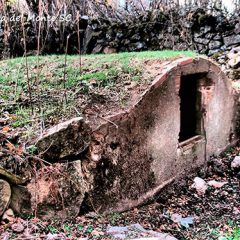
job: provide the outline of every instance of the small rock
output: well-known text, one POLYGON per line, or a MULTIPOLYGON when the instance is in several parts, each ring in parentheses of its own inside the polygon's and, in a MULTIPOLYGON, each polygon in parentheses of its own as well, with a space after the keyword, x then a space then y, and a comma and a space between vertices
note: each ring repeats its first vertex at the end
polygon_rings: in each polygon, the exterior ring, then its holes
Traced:
POLYGON ((143 42, 138 42, 130 44, 129 49, 131 51, 136 51, 139 50, 137 51, 141 50, 146 49, 146 44, 143 42))
POLYGON ((234 69, 239 67, 240 65, 240 56, 237 54, 233 54, 233 55, 229 61, 228 60, 228 64, 231 68, 235 68, 234 69))
POLYGON ((236 207, 234 207, 233 210, 233 214, 236 215, 240 214, 240 210, 236 207))
POLYGON ((4 233, 0 235, 0 239, 3 240, 9 240, 10 238, 10 233, 6 232, 4 232, 4 233))
POLYGON ((100 231, 95 229, 95 231, 94 229, 91 233, 91 237, 92 236, 95 238, 99 237, 105 234, 103 233, 105 232, 100 231))
POLYGON ((11 230, 12 228, 13 232, 18 233, 22 233, 24 230, 24 226, 20 223, 16 223, 11 225, 11 230))
POLYGON ((113 227, 109 226, 106 233, 112 236, 114 240, 115 239, 126 239, 143 240, 141 239, 147 240, 145 239, 152 240, 177 240, 177 239, 168 234, 154 231, 148 231, 145 229, 139 224, 133 224, 128 226, 122 227, 115 226, 113 227), (131 238, 131 236, 134 236, 134 238, 131 238), (139 239, 138 237, 139 235, 139 239))
POLYGON ((98 217, 98 214, 95 212, 90 212, 85 215, 86 218, 90 218, 94 219, 98 217))
POLYGON ((92 51, 93 54, 101 53, 102 51, 102 47, 103 49, 102 44, 97 44, 92 51))
POLYGON ((3 214, 2 221, 7 222, 12 222, 13 221, 15 217, 12 209, 9 209, 3 214))
POLYGON ((132 240, 178 240, 176 238, 171 236, 171 235, 166 234, 162 234, 162 236, 157 237, 153 237, 139 238, 135 238, 132 240))
POLYGON ((220 48, 222 44, 220 41, 211 41, 209 44, 209 49, 211 50, 215 50, 220 48))
POLYGON ((191 186, 196 189, 197 193, 200 195, 204 195, 207 189, 208 189, 208 185, 207 184, 203 179, 199 177, 195 177, 194 180, 194 184, 191 186))
POLYGON ((236 53, 240 52, 240 47, 235 47, 233 48, 232 48, 230 52, 232 53, 236 53))
POLYGON ((70 157, 77 156, 86 148, 90 138, 90 128, 88 124, 82 117, 77 117, 79 118, 74 118, 70 120, 59 124, 55 126, 50 129, 37 141, 36 145, 39 151, 43 152, 43 156, 50 161, 54 161, 65 158, 70 157))
POLYGON ((81 15, 81 20, 89 21, 87 20, 89 20, 89 16, 85 15, 83 15, 82 17, 81 15))
POLYGON ((219 194, 223 197, 225 197, 229 195, 228 192, 224 191, 223 191, 219 194))
POLYGON ((229 36, 228 36, 224 38, 224 42, 227 47, 230 46, 237 44, 239 44, 240 42, 240 35, 234 35, 236 34, 229 36))
POLYGON ((211 56, 218 53, 220 51, 217 49, 213 50, 209 50, 208 52, 208 56, 211 56))
POLYGON ((238 169, 240 169, 240 156, 236 156, 232 162, 231 163, 231 168, 235 170, 238 169))
POLYGON ((220 188, 224 186, 224 185, 228 183, 226 182, 220 182, 213 180, 209 181, 208 180, 208 185, 213 187, 216 188, 220 188))
POLYGON ((8 182, 3 180, 0 180, 0 216, 2 216, 2 215, 8 206, 10 201, 11 195, 11 190, 10 186, 8 182))
POLYGON ((133 224, 129 226, 129 229, 133 229, 138 231, 141 232, 146 232, 146 231, 141 225, 137 223, 138 224, 133 224))
POLYGON ((59 239, 57 234, 53 234, 49 233, 46 238, 46 240, 55 240, 59 239))
POLYGON ((114 226, 110 226, 107 231, 107 235, 108 234, 123 233, 128 231, 128 227, 122 227, 114 226))
POLYGON ((218 62, 221 64, 225 64, 225 59, 218 59, 218 62))
POLYGON ((109 235, 113 236, 114 238, 121 239, 126 239, 126 235, 128 231, 128 228, 127 227, 123 227, 113 226, 114 227, 109 227, 106 232, 109 235))
POLYGON ((181 215, 177 214, 172 214, 171 216, 171 220, 176 223, 178 223, 182 217, 181 215))
POLYGON ((105 47, 103 51, 105 55, 106 54, 112 54, 117 52, 118 51, 114 48, 110 47, 105 47))
POLYGON ((193 217, 189 216, 190 217, 185 217, 185 218, 178 214, 172 214, 171 216, 171 220, 176 223, 178 223, 183 226, 187 228, 190 226, 188 225, 192 225, 194 220, 193 217))
POLYGON ((194 40, 195 42, 200 44, 207 45, 209 42, 209 40, 204 38, 194 38, 194 40))
MULTIPOLYGON (((161 233, 157 234, 157 236, 151 237, 145 237, 135 238, 132 240, 177 240, 176 238, 166 233, 161 233)), ((148 232, 151 233, 155 233, 157 232, 151 231, 148 232)))

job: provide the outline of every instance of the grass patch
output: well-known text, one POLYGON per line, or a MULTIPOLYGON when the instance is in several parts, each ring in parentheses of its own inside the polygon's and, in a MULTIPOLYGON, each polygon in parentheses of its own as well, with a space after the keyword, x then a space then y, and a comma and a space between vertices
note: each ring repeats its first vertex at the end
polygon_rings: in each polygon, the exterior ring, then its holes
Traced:
MULTIPOLYGON (((18 58, 0 61, 0 103, 4 106, 0 109, 2 112, 7 110, 16 115, 16 120, 13 124, 14 127, 20 127, 31 123, 33 117, 36 119, 41 117, 45 120, 55 117, 59 119, 64 117, 69 118, 74 116, 78 113, 82 114, 87 107, 88 103, 97 103, 105 100, 109 102, 116 101, 123 107, 128 96, 125 85, 135 81, 139 84, 143 84, 153 79, 143 78, 144 65, 145 60, 152 59, 159 59, 163 60, 185 56, 194 57, 197 55, 190 51, 167 51, 153 51, 112 54, 86 55, 82 56, 82 73, 79 72, 79 55, 71 55, 67 56, 66 78, 64 80, 64 73, 65 69, 64 60, 65 56, 61 55, 39 56, 39 69, 37 65, 37 57, 33 56, 28 57, 28 66, 31 91, 34 108, 34 114, 31 113, 25 62, 25 58, 18 58), (66 104, 65 94, 68 98, 66 104), (13 103, 14 107, 10 108, 13 103)), ((58 121, 51 119, 52 124, 58 121)))
MULTIPOLYGON (((117 77, 121 73, 126 73, 131 74, 134 76, 139 73, 139 69, 133 65, 133 60, 136 59, 140 60, 151 59, 166 59, 184 56, 194 57, 196 54, 190 51, 172 51, 153 51, 111 54, 87 55, 83 56, 83 71, 81 76, 80 76, 77 62, 79 57, 75 55, 68 56, 68 59, 66 71, 67 75, 66 84, 69 88, 76 86, 80 82, 95 79, 101 83, 105 83, 117 77)), ((54 88, 59 89, 63 88, 64 59, 64 55, 51 55, 49 56, 43 56, 39 57, 40 67, 39 66, 40 72, 38 72, 37 65, 37 57, 33 56, 28 57, 29 70, 30 80, 33 85, 32 88, 42 88, 45 90, 54 88), (38 73, 40 81, 36 83, 36 79, 38 78, 38 73)), ((16 58, 14 59, 5 60, 0 62, 0 85, 2 89, 1 92, 1 96, 6 95, 8 101, 16 100, 22 92, 27 91, 27 83, 26 70, 24 58, 16 58)))
POLYGON ((220 240, 239 240, 240 238, 240 229, 237 225, 232 231, 227 232, 222 235, 224 236, 221 236, 217 239, 220 240))

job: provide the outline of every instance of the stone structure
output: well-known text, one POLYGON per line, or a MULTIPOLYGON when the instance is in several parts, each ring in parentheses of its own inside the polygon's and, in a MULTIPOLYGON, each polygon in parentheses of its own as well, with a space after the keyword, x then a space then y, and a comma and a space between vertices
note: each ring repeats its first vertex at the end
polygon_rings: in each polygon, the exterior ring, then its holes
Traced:
POLYGON ((96 53, 103 52, 107 48, 114 48, 116 52, 128 51, 161 50, 165 49, 184 50, 194 50, 202 54, 213 55, 217 53, 226 51, 240 45, 239 24, 239 20, 237 16, 228 17, 224 12, 220 10, 216 12, 208 13, 206 9, 197 8, 190 11, 185 11, 182 15, 181 10, 172 9, 168 12, 154 11, 147 12, 141 15, 137 18, 131 18, 121 22, 117 19, 113 20, 91 19, 85 31, 83 50, 87 53, 96 53))
MULTIPOLYGON (((81 34, 82 53, 99 53, 112 52, 155 50, 169 49, 180 50, 194 50, 202 54, 213 55, 217 53, 227 51, 240 45, 240 25, 238 16, 229 17, 222 9, 212 10, 211 14, 205 8, 188 9, 172 9, 164 11, 157 10, 142 12, 137 16, 132 16, 124 15, 120 18, 101 17, 95 18, 83 16, 80 22, 81 34)), ((65 53, 66 39, 70 33, 68 52, 74 54, 78 54, 78 36, 76 31, 77 27, 71 20, 62 26, 57 26, 47 29, 42 30, 44 49, 41 49, 41 53, 51 54, 54 53, 65 53)), ((4 25, 0 26, 0 55, 13 56, 22 56, 24 52, 22 37, 22 32, 21 23, 13 23, 11 27, 12 32, 4 31, 4 25)), ((36 22, 31 21, 26 22, 26 36, 27 50, 29 54, 35 54, 36 52, 38 30, 36 22)))
POLYGON ((143 203, 154 195, 167 184, 205 164, 210 156, 219 153, 236 140, 234 122, 234 104, 233 91, 227 78, 215 64, 205 59, 194 59, 188 58, 176 60, 160 72, 152 85, 139 100, 137 104, 123 113, 110 117, 110 121, 115 123, 118 127, 110 123, 102 124, 93 134, 93 140, 92 144, 101 146, 102 151, 98 159, 98 164, 96 169, 94 186, 90 193, 94 206, 102 211, 123 211, 143 203))
MULTIPOLYGON (((236 115, 233 91, 230 82, 218 66, 206 59, 200 58, 182 58, 160 66, 158 75, 152 84, 133 106, 123 112, 115 113, 99 123, 84 122, 84 118, 77 118, 50 129, 37 143, 39 150, 45 154, 45 158, 54 164, 43 168, 36 178, 32 179, 25 189, 29 194, 29 207, 25 212, 31 211, 31 205, 35 208, 39 216, 45 218, 58 217, 62 218, 78 216, 80 210, 84 209, 105 212, 117 211, 121 212, 139 205, 149 200, 165 186, 204 165, 212 154, 218 154, 237 140, 235 119, 236 115), (69 149, 69 143, 74 140, 74 144, 69 149)), ((19 206, 21 199, 14 198, 10 206, 19 206)), ((22 210, 18 207, 18 211, 21 215, 22 210)))

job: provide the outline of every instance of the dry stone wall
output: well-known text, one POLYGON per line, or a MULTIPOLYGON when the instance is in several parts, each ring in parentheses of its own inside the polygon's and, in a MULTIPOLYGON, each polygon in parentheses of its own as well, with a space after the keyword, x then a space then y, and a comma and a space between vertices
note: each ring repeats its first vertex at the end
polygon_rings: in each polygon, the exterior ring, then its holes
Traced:
MULTIPOLYGON (((219 52, 231 50, 232 48, 240 45, 240 23, 238 14, 229 16, 221 10, 215 10, 208 14, 206 9, 184 10, 180 11, 180 9, 165 11, 156 10, 142 13, 137 16, 121 16, 121 18, 99 18, 94 19, 83 16, 80 22, 81 36, 81 45, 83 53, 106 53, 128 51, 159 50, 165 49, 184 50, 191 49, 203 54, 213 55, 219 52)), ((67 35, 70 35, 69 44, 69 53, 78 53, 78 44, 77 27, 73 20, 58 27, 47 28, 47 24, 41 32, 42 38, 42 53, 63 53, 65 49, 67 35)), ((0 29, 0 54, 3 56, 22 56, 24 52, 23 47, 21 23, 11 23, 10 30, 7 39, 5 35, 6 31, 3 26, 0 29)), ((29 54, 33 54, 37 47, 37 32, 36 23, 31 20, 25 23, 25 27, 27 35, 26 41, 29 54)))
POLYGON ((104 51, 106 48, 111 48, 118 52, 123 51, 161 50, 165 49, 186 50, 191 49, 203 54, 212 55, 220 51, 230 50, 231 48, 240 44, 240 38, 239 31, 240 31, 238 17, 227 18, 222 12, 218 12, 218 15, 209 14, 202 8, 190 13, 181 14, 173 11, 172 14, 165 13, 157 11, 153 12, 149 12, 136 19, 127 20, 122 22, 109 20, 104 22, 99 19, 91 20, 86 30, 84 49, 87 53, 96 53, 104 51))

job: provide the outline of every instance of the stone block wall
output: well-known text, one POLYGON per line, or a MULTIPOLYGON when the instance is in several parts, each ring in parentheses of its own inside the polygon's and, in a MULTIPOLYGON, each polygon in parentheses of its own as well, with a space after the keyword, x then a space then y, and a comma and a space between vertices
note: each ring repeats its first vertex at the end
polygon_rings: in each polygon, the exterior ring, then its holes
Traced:
MULTIPOLYGON (((103 18, 99 17, 95 19, 83 16, 80 23, 81 35, 81 44, 83 53, 106 53, 128 51, 161 50, 165 49, 184 50, 195 50, 202 54, 213 55, 219 52, 231 50, 232 48, 240 45, 240 23, 238 15, 229 16, 221 10, 216 10, 210 13, 206 9, 199 9, 185 10, 174 9, 164 12, 159 10, 147 11, 136 16, 121 16, 121 18, 103 18)), ((69 44, 69 53, 73 54, 78 52, 77 25, 73 22, 69 22, 64 26, 56 27, 43 30, 41 34, 42 38, 41 46, 45 46, 40 53, 46 54, 53 53, 64 53, 67 35, 70 35, 69 44)), ((3 24, 0 30, 0 55, 13 56, 22 56, 24 51, 23 49, 22 34, 20 23, 16 24, 12 23, 7 42, 4 38, 3 24)), ((37 38, 36 23, 30 21, 25 24, 27 36, 27 46, 29 54, 34 54, 37 47, 37 38)))

